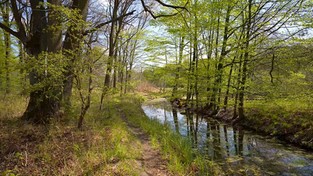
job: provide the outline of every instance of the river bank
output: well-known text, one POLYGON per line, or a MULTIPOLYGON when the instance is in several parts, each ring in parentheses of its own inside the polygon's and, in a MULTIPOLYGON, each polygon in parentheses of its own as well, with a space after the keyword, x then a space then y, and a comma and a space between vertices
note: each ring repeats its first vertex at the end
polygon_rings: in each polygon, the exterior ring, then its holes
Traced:
POLYGON ((253 103, 248 104, 248 106, 245 110, 245 118, 240 120, 234 118, 234 110, 231 108, 225 109, 227 110, 221 109, 220 111, 216 112, 209 111, 204 108, 191 108, 184 104, 176 100, 171 102, 173 106, 184 111, 187 110, 192 113, 196 113, 202 116, 216 119, 225 123, 237 125, 260 134, 275 137, 286 142, 294 145, 308 150, 313 151, 313 114, 312 110, 306 109, 294 109, 290 110, 290 108, 278 106, 265 106, 264 103, 262 105, 253 103))
POLYGON ((105 103, 102 110, 99 110, 99 102, 95 99, 95 103, 90 108, 84 120, 84 125, 82 130, 77 129, 77 117, 79 113, 80 102, 75 100, 79 97, 73 97, 73 108, 71 113, 59 119, 52 120, 50 124, 44 125, 36 125, 25 122, 19 118, 27 106, 23 98, 12 96, 5 100, 0 100, 0 175, 158 175, 162 176, 169 175, 223 175, 222 171, 216 163, 206 160, 198 153, 193 150, 190 141, 176 134, 156 121, 150 119, 146 116, 141 108, 142 98, 136 94, 132 94, 121 97, 118 95, 111 95, 105 103))
POLYGON ((245 130, 237 125, 233 126, 229 123, 227 124, 212 118, 206 118, 198 114, 187 112, 185 111, 181 112, 177 109, 172 107, 170 103, 164 99, 160 99, 160 101, 147 101, 142 107, 149 118, 157 120, 162 124, 169 127, 179 135, 189 138, 193 143, 193 147, 197 149, 206 158, 220 164, 226 173, 232 175, 240 175, 244 174, 257 175, 308 175, 313 174, 313 157, 312 153, 287 144, 270 136, 259 135, 253 132, 245 130))
POLYGON ((299 111, 295 112, 284 112, 280 109, 273 109, 269 111, 265 112, 264 110, 256 108, 250 108, 246 110, 246 116, 244 120, 239 124, 247 128, 253 130, 257 132, 276 137, 279 139, 295 145, 309 150, 313 151, 313 112, 303 112, 299 111))

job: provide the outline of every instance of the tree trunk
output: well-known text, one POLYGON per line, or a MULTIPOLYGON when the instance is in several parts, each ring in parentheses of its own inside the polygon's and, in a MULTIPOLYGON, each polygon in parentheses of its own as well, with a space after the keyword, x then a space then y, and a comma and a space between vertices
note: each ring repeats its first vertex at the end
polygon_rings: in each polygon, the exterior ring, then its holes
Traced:
MULTIPOLYGON (((21 94, 24 95, 26 94, 26 88, 25 90, 27 79, 27 77, 25 75, 25 69, 21 67, 20 70, 20 84, 22 88, 21 94)), ((26 60, 26 56, 23 45, 21 41, 19 41, 19 61, 21 65, 25 64, 26 60)))
MULTIPOLYGON (((47 123, 51 117, 55 116, 58 112, 60 107, 60 87, 54 87, 53 82, 48 85, 45 84, 42 88, 30 92, 30 96, 29 103, 26 110, 23 115, 23 119, 37 123, 47 123), (50 92, 53 96, 46 94, 50 92)), ((46 12, 44 11, 44 7, 40 6, 41 10, 37 10, 39 5, 44 1, 31 1, 31 6, 33 10, 31 17, 31 23, 33 24, 31 30, 32 37, 26 45, 25 47, 29 55, 33 56, 37 59, 44 59, 38 55, 45 51, 56 52, 61 50, 61 46, 56 44, 60 42, 61 37, 54 37, 58 35, 58 31, 54 31, 53 36, 47 37, 48 33, 44 31, 48 25, 46 12)), ((34 86, 37 84, 44 84, 44 80, 48 78, 50 73, 43 75, 39 74, 38 70, 32 69, 29 76, 30 78, 30 85, 34 86)), ((56 25, 57 21, 53 18, 49 18, 49 25, 56 25)), ((61 0, 49 1, 55 5, 59 5, 61 2, 61 0)))
MULTIPOLYGON (((93 70, 91 64, 93 62, 92 59, 91 60, 88 67, 88 75, 89 73, 88 82, 88 91, 87 96, 85 99, 82 93, 80 92, 81 100, 82 100, 81 111, 78 123, 78 128, 81 129, 82 129, 82 127, 85 115, 87 112, 90 106, 91 101, 92 85, 92 76, 93 70)), ((81 80, 80 82, 79 80, 80 83, 81 84, 81 80)), ((81 86, 80 84, 80 87, 81 89, 81 86)), ((79 90, 80 91, 82 90, 80 89, 79 90)), ((79 77, 78 79, 80 79, 79 77)))
POLYGON ((230 87, 232 74, 233 70, 234 62, 236 58, 236 56, 235 56, 232 61, 230 71, 229 69, 229 73, 227 83, 226 91, 224 99, 224 104, 223 109, 226 110, 228 102, 228 99, 230 87))
MULTIPOLYGON (((215 102, 214 106, 215 108, 213 109, 218 110, 219 108, 220 103, 221 99, 222 83, 223 70, 223 66, 224 58, 226 57, 227 53, 226 49, 229 36, 229 24, 230 18, 231 6, 229 3, 228 5, 225 20, 222 46, 221 51, 221 53, 218 62, 215 78, 216 78, 215 80, 213 92, 213 98, 211 102, 215 102), (217 97, 217 103, 216 100, 216 95, 217 97)), ((220 20, 218 20, 218 29, 216 30, 219 30, 219 26, 220 20)), ((216 42, 216 47, 218 47, 218 39, 216 42)), ((216 52, 216 58, 218 57, 217 53, 217 49, 216 52)))
MULTIPOLYGON (((68 58, 69 59, 65 69, 64 77, 65 77, 63 84, 64 85, 63 90, 63 100, 65 104, 65 106, 70 107, 71 105, 70 98, 71 100, 72 91, 74 76, 74 71, 73 67, 75 60, 79 57, 80 49, 80 43, 83 37, 82 32, 82 30, 77 30, 77 26, 70 26, 66 34, 65 39, 63 46, 63 52, 68 58)), ((79 10, 83 21, 86 21, 88 10, 88 8, 89 0, 74 0, 73 2, 72 9, 76 9, 79 10)))
POLYGON ((175 84, 173 88, 172 97, 173 98, 177 98, 177 93, 179 82, 180 73, 182 60, 183 56, 184 44, 184 36, 182 36, 180 40, 179 49, 178 61, 175 75, 175 84))
POLYGON ((5 78, 6 82, 5 91, 6 93, 10 93, 11 86, 10 85, 10 64, 9 66, 10 60, 9 62, 10 58, 11 44, 11 40, 10 35, 6 32, 4 33, 5 47, 5 78))
MULTIPOLYGON (((216 110, 216 98, 218 90, 219 85, 218 84, 218 77, 216 75, 218 75, 218 72, 219 62, 218 65, 215 65, 215 70, 216 68, 215 73, 216 73, 214 83, 212 91, 212 95, 210 101, 210 105, 208 106, 214 110, 216 110)), ((220 9, 218 9, 218 14, 219 12, 217 19, 217 25, 216 32, 215 45, 216 49, 215 50, 215 59, 219 58, 218 57, 218 53, 219 37, 220 20, 220 9)))
POLYGON ((244 119, 244 101, 245 85, 247 77, 247 66, 249 57, 249 53, 250 35, 252 16, 251 12, 252 8, 252 0, 249 0, 248 9, 247 26, 246 30, 245 43, 245 48, 244 59, 243 63, 242 74, 241 85, 239 93, 239 103, 238 112, 239 118, 240 120, 244 119))
MULTIPOLYGON (((5 31, 4 32, 4 42, 5 56, 4 60, 5 76, 5 83, 6 81, 5 87, 5 91, 6 93, 10 93, 10 70, 9 68, 11 48, 11 38, 9 33, 5 31)), ((3 21, 6 26, 10 27, 11 25, 9 17, 10 11, 9 7, 9 3, 7 0, 6 4, 5 2, 1 8, 2 15, 3 21)))
MULTIPOLYGON (((109 56, 108 60, 107 65, 105 76, 104 85, 101 96, 100 101, 100 109, 102 109, 103 101, 105 95, 109 89, 111 80, 112 68, 114 63, 113 63, 115 59, 114 58, 116 41, 113 39, 115 39, 117 34, 116 33, 117 22, 112 22, 111 25, 109 37, 109 56)), ((112 15, 112 19, 116 19, 117 17, 118 10, 119 6, 119 0, 114 0, 113 10, 112 15)))

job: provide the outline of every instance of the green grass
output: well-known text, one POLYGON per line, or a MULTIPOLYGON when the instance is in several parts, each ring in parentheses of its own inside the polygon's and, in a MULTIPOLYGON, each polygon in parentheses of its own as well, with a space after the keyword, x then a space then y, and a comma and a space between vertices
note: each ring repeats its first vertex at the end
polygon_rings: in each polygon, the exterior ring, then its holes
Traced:
POLYGON ((90 109, 85 119, 83 130, 78 130, 76 126, 79 109, 79 102, 73 101, 74 108, 71 113, 62 119, 53 120, 48 126, 27 124, 19 119, 25 109, 27 103, 24 98, 16 96, 7 96, 7 99, 1 100, 0 105, 0 161, 0 174, 5 173, 10 173, 14 175, 82 175, 86 174, 91 175, 139 175, 141 168, 133 165, 134 161, 141 156, 140 143, 129 131, 124 122, 120 118, 119 113, 114 109, 119 103, 115 100, 106 103, 103 111, 99 111, 96 103, 90 109))
POLYGON ((171 172, 175 173, 175 175, 219 175, 222 173, 219 166, 210 161, 205 160, 198 152, 192 149, 191 141, 185 138, 174 132, 167 127, 162 125, 156 120, 152 120, 146 117, 141 107, 141 100, 137 98, 132 95, 128 96, 129 97, 124 97, 121 103, 121 108, 130 122, 132 124, 143 129, 147 133, 149 134, 153 144, 153 146, 161 150, 164 156, 169 162, 169 168, 171 172))
POLYGON ((99 106, 97 92, 95 92, 92 105, 85 118, 82 130, 76 129, 80 105, 78 97, 73 97, 73 108, 63 118, 52 120, 50 124, 45 126, 41 125, 32 125, 20 120, 20 118, 26 107, 27 103, 26 99, 19 96, 5 96, 8 98, 0 100, 0 174, 9 173, 16 175, 139 175, 142 171, 140 165, 135 164, 141 156, 142 148, 140 141, 130 132, 126 124, 121 118, 121 109, 125 114, 130 122, 139 127, 150 136, 153 146, 161 151, 163 158, 169 161, 168 169, 175 175, 219 175, 222 173, 218 165, 204 159, 197 152, 193 150, 190 141, 173 132, 156 121, 150 120, 145 116, 141 108, 141 102, 144 98, 137 95, 130 95, 122 97, 117 95, 113 95, 106 97, 103 110, 98 110, 99 106))
POLYGON ((271 100, 256 100, 246 101, 246 105, 245 111, 246 117, 245 124, 250 127, 258 131, 266 133, 272 135, 277 136, 290 142, 304 146, 304 147, 313 148, 313 127, 313 112, 310 104, 307 99, 275 99, 271 100))

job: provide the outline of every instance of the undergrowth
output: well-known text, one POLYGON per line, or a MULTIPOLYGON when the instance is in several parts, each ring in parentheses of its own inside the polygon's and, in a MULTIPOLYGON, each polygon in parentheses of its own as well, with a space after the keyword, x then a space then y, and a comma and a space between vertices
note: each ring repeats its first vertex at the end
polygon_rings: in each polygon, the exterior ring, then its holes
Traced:
MULTIPOLYGON (((141 168, 134 166, 134 161, 140 157, 140 144, 136 138, 129 132, 126 125, 121 120, 119 114, 115 109, 116 103, 114 100, 107 102, 103 111, 99 111, 97 106, 92 107, 86 117, 83 130, 78 130, 76 126, 78 114, 75 114, 76 110, 61 119, 55 119, 48 125, 32 125, 20 120, 20 117, 25 109, 27 102, 19 97, 12 97, 11 95, 9 99, 3 99, 0 103, 0 175, 8 175, 6 174, 14 175, 139 175, 141 168), (25 103, 20 102, 25 101, 25 103)), ((75 109, 75 104, 80 104, 79 103, 73 103, 75 109)))

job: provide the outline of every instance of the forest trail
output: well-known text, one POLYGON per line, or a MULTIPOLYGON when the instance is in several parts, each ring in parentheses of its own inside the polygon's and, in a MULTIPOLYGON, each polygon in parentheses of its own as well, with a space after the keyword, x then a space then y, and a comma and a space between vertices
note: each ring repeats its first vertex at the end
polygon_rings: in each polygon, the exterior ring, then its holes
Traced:
POLYGON ((137 137, 140 142, 142 147, 141 152, 142 150, 141 158, 137 159, 137 161, 138 167, 142 168, 142 173, 141 171, 140 176, 168 176, 173 175, 167 170, 168 161, 162 158, 161 154, 159 150, 155 148, 153 148, 150 140, 149 135, 144 132, 138 127, 135 126, 130 123, 122 110, 119 110, 122 119, 127 125, 130 131, 133 135, 137 137))

